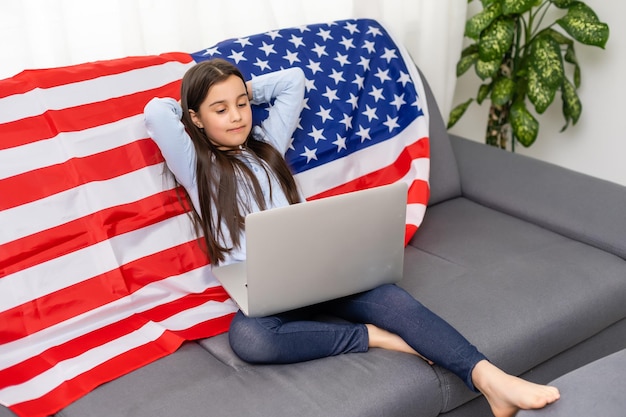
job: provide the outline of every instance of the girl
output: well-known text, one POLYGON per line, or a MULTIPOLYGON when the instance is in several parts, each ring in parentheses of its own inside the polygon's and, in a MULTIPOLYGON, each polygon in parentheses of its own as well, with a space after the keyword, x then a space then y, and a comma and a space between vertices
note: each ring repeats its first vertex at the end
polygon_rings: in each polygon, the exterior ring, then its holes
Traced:
MULTIPOLYGON (((181 89, 181 104, 170 98, 152 99, 145 109, 145 120, 149 134, 157 144, 176 179, 187 190, 187 197, 194 208, 194 222, 203 232, 207 253, 213 265, 242 261, 245 257, 245 241, 244 220, 247 213, 296 203, 301 200, 293 177, 283 157, 303 106, 304 74, 298 67, 263 75, 247 82, 236 67, 224 60, 215 59, 194 65, 183 77, 181 89), (252 126, 251 104, 273 101, 267 119, 258 126, 252 126)), ((229 336, 233 351, 244 360, 254 363, 291 363, 351 352, 361 352, 377 347, 410 353, 447 368, 460 377, 470 389, 484 393, 496 417, 512 416, 520 409, 539 408, 558 400, 559 394, 557 388, 535 384, 507 374, 489 362, 480 352, 452 327, 396 285, 385 285, 366 292, 270 317, 250 318, 238 311, 232 322, 229 336), (321 312, 346 319, 349 323, 329 323, 316 321, 311 318, 321 312)))

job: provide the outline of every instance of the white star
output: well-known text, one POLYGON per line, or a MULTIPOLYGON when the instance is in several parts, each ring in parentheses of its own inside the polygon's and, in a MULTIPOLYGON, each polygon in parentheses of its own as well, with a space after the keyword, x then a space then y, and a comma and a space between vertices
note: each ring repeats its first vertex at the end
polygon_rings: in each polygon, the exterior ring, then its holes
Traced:
POLYGON ((278 30, 274 30, 266 33, 269 37, 270 36, 273 41, 278 37, 282 37, 282 36, 278 30))
POLYGON ((372 34, 374 38, 375 37, 380 35, 381 37, 382 35, 382 34, 379 28, 370 26, 367 32, 367 34, 372 34))
POLYGON ((361 138, 361 143, 362 143, 366 140, 371 140, 370 134, 369 132, 370 128, 364 129, 360 124, 359 126, 359 131, 355 132, 355 134, 361 138))
POLYGON ((419 112, 420 110, 421 112, 421 107, 420 105, 419 98, 416 98, 416 99, 412 104, 411 106, 413 106, 417 108, 419 112))
POLYGON ((311 136, 314 140, 316 144, 317 144, 319 140, 326 140, 326 139, 323 135, 323 129, 318 129, 314 126, 312 126, 312 130, 309 134, 308 132, 308 136, 311 136))
POLYGON ((364 77, 361 76, 357 74, 355 74, 355 78, 353 82, 352 80, 352 83, 357 84, 359 90, 364 88, 364 77))
POLYGON ((366 105, 366 111, 361 113, 368 117, 368 121, 371 122, 373 118, 374 119, 378 119, 378 117, 376 114, 376 108, 370 108, 369 105, 366 105))
POLYGON ((317 53, 319 59, 321 56, 326 55, 328 56, 328 54, 325 50, 326 46, 320 45, 319 46, 316 42, 315 45, 314 49, 313 47, 312 50, 313 52, 317 53))
POLYGON ((343 81, 345 82, 346 81, 343 77, 343 72, 337 72, 333 67, 332 72, 332 74, 328 76, 334 80, 336 85, 340 82, 343 81))
POLYGON ((230 58, 235 61, 236 64, 239 64, 240 61, 247 61, 247 60, 243 55, 243 51, 239 52, 235 52, 234 50, 231 50, 231 55, 227 56, 230 58))
POLYGON ((392 120, 388 114, 387 117, 386 115, 387 119, 383 124, 385 125, 389 128, 389 132, 390 132, 395 128, 399 127, 399 124, 397 123, 398 117, 393 118, 392 120))
POLYGON ((302 25, 298 27, 302 34, 303 33, 306 31, 310 31, 310 30, 307 25, 302 25))
POLYGON ((239 43, 243 49, 246 45, 252 45, 252 43, 250 42, 248 37, 244 38, 240 38, 234 41, 235 43, 239 43))
POLYGON ((286 53, 286 54, 283 58, 289 61, 290 65, 293 65, 295 61, 296 62, 300 62, 300 60, 298 57, 298 53, 296 52, 292 52, 287 50, 286 53))
POLYGON ((321 72, 322 70, 319 62, 315 62, 309 59, 309 64, 305 66, 310 69, 314 75, 319 71, 321 72))
POLYGON ((326 92, 321 95, 325 96, 328 99, 331 104, 334 100, 338 100, 339 98, 336 93, 338 91, 336 90, 331 90, 327 85, 326 88, 326 92))
POLYGON ((294 138, 292 138, 294 137, 290 138, 290 141, 288 149, 295 151, 295 147, 293 146, 294 138))
POLYGON ((324 30, 320 28, 319 32, 316 34, 321 37, 322 37, 323 40, 326 41, 329 39, 333 39, 334 38, 330 35, 331 31, 329 30, 324 30))
POLYGON ((355 94, 350 93, 350 99, 346 100, 346 102, 352 104, 352 108, 353 110, 357 108, 358 108, 358 96, 353 95, 355 94))
POLYGON ((345 149, 347 150, 346 142, 346 138, 341 136, 337 133, 336 135, 337 139, 334 141, 332 143, 337 146, 337 152, 339 152, 343 149, 345 149))
POLYGON ((353 44, 353 39, 348 39, 342 36, 342 41, 338 42, 341 44, 348 50, 351 48, 355 48, 355 46, 353 44))
POLYGON ((272 44, 267 44, 267 43, 263 41, 262 44, 262 46, 258 48, 264 52, 265 52, 266 57, 270 55, 272 53, 277 53, 274 49, 274 45, 272 44))
POLYGON ((210 47, 212 48, 207 48, 203 54, 203 56, 212 55, 210 56, 220 53, 217 47, 210 47))
POLYGON ((345 65, 350 63, 348 59, 348 55, 341 55, 338 51, 337 53, 337 57, 333 59, 336 60, 342 67, 345 65))
POLYGON ((339 122, 343 124, 344 124, 345 127, 347 131, 348 130, 352 129, 352 121, 353 117, 345 113, 343 115, 343 119, 339 122))
POLYGON ((303 37, 298 37, 292 34, 290 39, 289 42, 292 42, 297 49, 300 46, 304 46, 303 40, 302 42, 303 37))
POLYGON ((317 90, 316 86, 315 85, 315 81, 313 80, 306 79, 305 82, 305 87, 307 92, 309 92, 312 90, 317 90))
POLYGON ((374 97, 376 104, 380 99, 384 100, 385 99, 382 93, 384 89, 380 88, 372 87, 372 92, 371 90, 368 94, 374 97))
POLYGON ((397 58, 396 51, 395 49, 389 49, 385 47, 385 52, 382 56, 381 54, 381 58, 385 58, 387 61, 388 64, 393 58, 397 58))
POLYGON ((307 163, 309 163, 312 159, 317 160, 317 158, 316 153, 317 149, 307 149, 309 148, 305 146, 305 148, 304 146, 305 151, 299 155, 307 158, 307 163))
POLYGON ((303 100, 303 109, 309 109, 310 111, 310 107, 308 105, 309 97, 305 97, 303 100))
POLYGON ((383 71, 381 68, 378 68, 377 73, 374 75, 379 78, 381 83, 383 83, 388 80, 392 80, 391 79, 388 74, 389 73, 389 69, 383 71))
POLYGON ((364 58, 366 57, 361 56, 360 58, 360 62, 356 65, 361 65, 365 71, 369 70, 370 59, 364 58))
POLYGON ((403 87, 407 84, 405 83, 411 82, 411 80, 410 75, 402 71, 400 71, 400 76, 397 81, 398 82, 402 83, 403 87))
POLYGON ((349 31, 352 36, 356 31, 356 33, 360 33, 360 32, 357 27, 357 25, 358 24, 354 23, 347 22, 344 28, 345 29, 349 31))
POLYGON ((270 69, 272 69, 271 68, 268 63, 268 61, 266 61, 260 60, 257 56, 255 64, 254 65, 259 67, 261 70, 270 69))
POLYGON ((320 105, 320 110, 315 114, 322 118, 322 123, 324 123, 328 120, 334 120, 332 116, 330 114, 331 109, 325 109, 321 106, 320 105))
POLYGON ((369 53, 374 53, 375 51, 375 46, 374 42, 366 40, 365 42, 364 40, 364 45, 361 47, 368 50, 369 53))
POLYGON ((394 100, 390 102, 390 104, 396 106, 396 110, 399 110, 402 105, 406 103, 404 99, 404 92, 403 94, 399 96, 395 94, 394 95, 394 100))

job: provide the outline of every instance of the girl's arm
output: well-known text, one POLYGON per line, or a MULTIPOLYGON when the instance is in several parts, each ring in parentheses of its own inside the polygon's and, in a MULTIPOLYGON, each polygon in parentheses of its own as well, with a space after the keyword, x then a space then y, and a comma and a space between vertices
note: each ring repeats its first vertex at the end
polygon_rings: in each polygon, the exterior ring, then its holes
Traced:
POLYGON ((144 107, 144 120, 148 133, 158 146, 168 166, 180 184, 184 186, 191 198, 196 210, 198 210, 197 192, 195 171, 196 161, 196 155, 194 146, 181 121, 182 109, 179 103, 172 98, 154 98, 144 107))
POLYGON ((268 103, 274 99, 274 105, 270 107, 268 116, 261 124, 261 130, 254 132, 262 136, 283 154, 288 150, 293 133, 296 128, 303 106, 305 77, 303 72, 300 68, 295 67, 266 74, 253 78, 249 83, 253 104, 268 103))

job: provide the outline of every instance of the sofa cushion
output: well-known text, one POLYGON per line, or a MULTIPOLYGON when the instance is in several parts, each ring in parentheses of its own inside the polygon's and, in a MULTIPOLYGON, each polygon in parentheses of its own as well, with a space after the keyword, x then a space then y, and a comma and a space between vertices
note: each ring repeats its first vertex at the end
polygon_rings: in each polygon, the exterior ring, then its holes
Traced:
MULTIPOLYGON (((429 208, 423 224, 406 252, 405 277, 401 285, 459 330, 497 365, 514 374, 519 374, 588 338, 626 316, 626 281, 624 277, 626 262, 619 257, 565 237, 517 218, 491 209, 464 198, 456 198, 429 208)), ((452 381, 451 397, 443 400, 450 408, 468 399, 466 390, 459 381, 452 381)))

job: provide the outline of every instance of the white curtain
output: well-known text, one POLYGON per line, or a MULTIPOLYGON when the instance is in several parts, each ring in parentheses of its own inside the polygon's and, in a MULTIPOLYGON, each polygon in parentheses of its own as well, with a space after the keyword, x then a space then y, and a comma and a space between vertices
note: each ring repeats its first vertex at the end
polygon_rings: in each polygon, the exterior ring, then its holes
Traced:
POLYGON ((172 51, 195 52, 226 38, 238 37, 284 27, 357 17, 376 18, 406 47, 424 73, 435 94, 444 116, 449 112, 456 82, 455 65, 461 51, 467 0, 248 0, 226 1, 202 0, 111 0, 104 1, 85 0, 0 0, 0 78, 9 77, 25 69, 60 66, 133 55, 152 54, 172 51))

